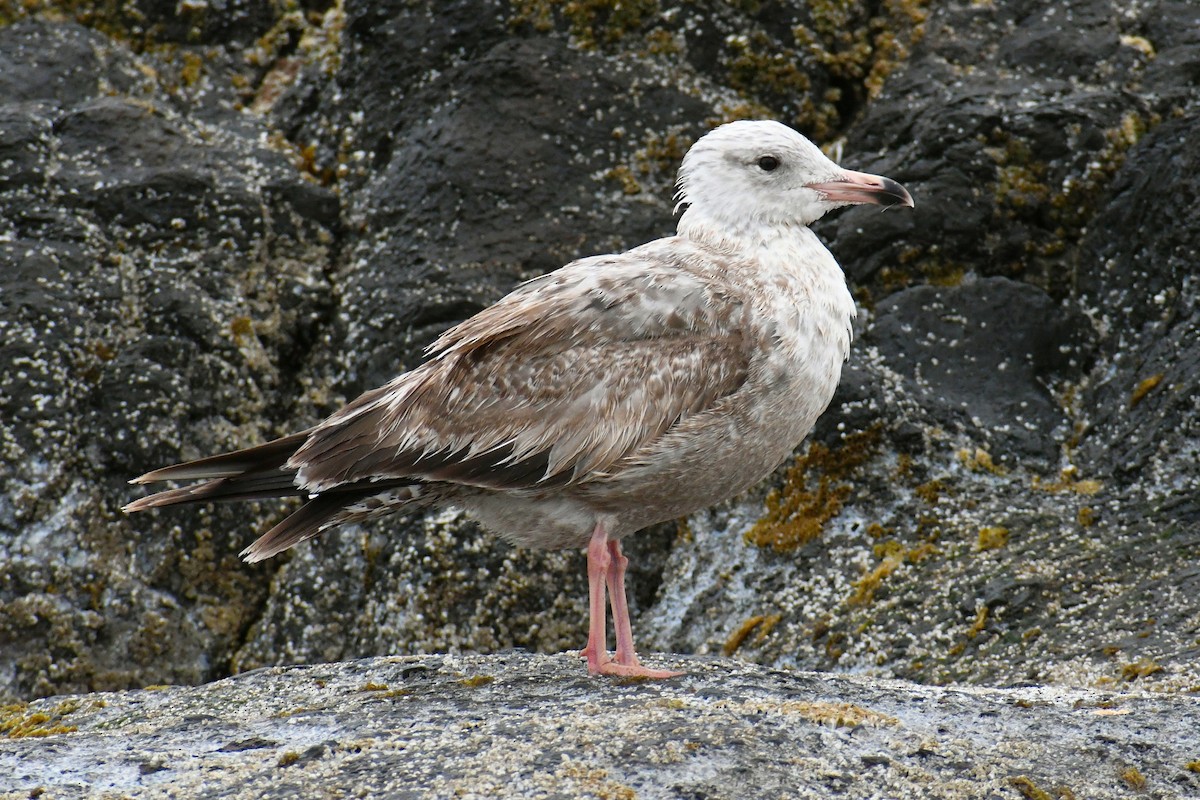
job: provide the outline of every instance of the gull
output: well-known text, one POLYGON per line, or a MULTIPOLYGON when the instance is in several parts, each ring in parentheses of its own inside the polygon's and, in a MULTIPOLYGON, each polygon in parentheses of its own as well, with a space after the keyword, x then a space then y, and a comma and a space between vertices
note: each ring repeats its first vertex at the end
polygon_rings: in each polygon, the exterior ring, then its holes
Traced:
POLYGON ((360 396, 315 426, 261 445, 151 471, 130 482, 195 481, 125 505, 126 512, 197 502, 300 496, 305 503, 241 552, 247 562, 259 562, 336 526, 432 507, 457 506, 513 545, 545 549, 586 548, 589 589, 589 634, 582 656, 590 673, 662 679, 683 673, 645 667, 636 654, 624 586, 627 563, 621 540, 648 526, 688 515, 741 493, 771 473, 805 437, 833 397, 851 342, 855 306, 838 263, 808 226, 833 209, 854 204, 914 207, 910 193, 890 178, 842 169, 809 140, 778 121, 740 121, 721 125, 698 139, 684 156, 677 179, 677 233, 617 254, 590 256, 523 283, 498 302, 446 331, 428 349, 423 364, 360 396), (613 615, 616 652, 607 651, 606 593, 613 615))

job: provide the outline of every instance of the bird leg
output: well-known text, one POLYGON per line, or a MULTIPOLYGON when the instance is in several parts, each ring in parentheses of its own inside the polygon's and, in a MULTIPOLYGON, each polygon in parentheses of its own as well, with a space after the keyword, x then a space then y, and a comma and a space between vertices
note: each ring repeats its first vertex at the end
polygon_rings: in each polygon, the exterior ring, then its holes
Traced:
POLYGON ((606 575, 606 583, 613 616, 614 627, 616 638, 616 647, 615 662, 624 665, 639 665, 634 646, 624 581, 628 560, 622 553, 619 540, 609 540, 607 545, 610 558, 606 575))
POLYGON ((589 634, 587 643, 580 655, 587 659, 589 673, 648 678, 668 678, 684 674, 679 672, 651 669, 641 665, 635 653, 623 578, 629 561, 621 552, 619 541, 609 541, 603 523, 598 523, 589 542, 588 553, 589 600, 589 634), (611 602, 617 639, 616 660, 610 659, 607 649, 607 625, 605 595, 606 585, 611 602))
POLYGON ((587 659, 589 673, 596 674, 600 673, 602 664, 609 660, 607 649, 605 579, 611 558, 607 546, 607 534, 602 523, 597 523, 587 549, 588 578, 589 582, 589 633, 587 643, 579 655, 587 659))

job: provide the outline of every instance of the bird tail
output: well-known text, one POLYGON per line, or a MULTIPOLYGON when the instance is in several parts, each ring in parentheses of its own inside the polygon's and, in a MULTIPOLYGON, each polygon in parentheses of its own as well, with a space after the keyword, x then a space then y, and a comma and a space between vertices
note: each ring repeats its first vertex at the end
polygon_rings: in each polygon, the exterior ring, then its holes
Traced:
POLYGON ((121 509, 128 514, 155 508, 204 502, 245 500, 307 495, 309 499, 305 504, 260 537, 240 554, 249 563, 261 561, 315 536, 332 527, 388 514, 407 506, 424 507, 437 500, 434 492, 425 491, 426 485, 412 478, 355 482, 339 485, 315 495, 295 484, 296 469, 286 467, 286 461, 306 442, 311 429, 253 447, 153 470, 131 480, 131 484, 144 484, 167 480, 200 481, 190 485, 158 492, 131 502, 121 509))
POLYGON ((194 480, 203 482, 180 488, 158 492, 127 504, 122 510, 129 513, 160 507, 218 500, 243 500, 296 495, 305 493, 293 483, 295 471, 284 468, 286 461, 306 440, 310 431, 304 431, 257 446, 153 470, 131 480, 131 484, 145 484, 170 480, 194 480))

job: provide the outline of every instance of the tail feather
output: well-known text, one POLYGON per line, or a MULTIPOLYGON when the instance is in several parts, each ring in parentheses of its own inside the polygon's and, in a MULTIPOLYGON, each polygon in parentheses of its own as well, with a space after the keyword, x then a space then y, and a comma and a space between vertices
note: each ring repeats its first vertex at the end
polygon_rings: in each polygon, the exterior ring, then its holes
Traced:
POLYGON ((315 495, 295 484, 297 470, 287 466, 288 460, 308 439, 311 430, 290 435, 258 446, 153 470, 130 482, 138 484, 169 480, 194 480, 198 483, 155 493, 131 502, 122 508, 127 513, 177 505, 216 501, 261 499, 301 495, 309 496, 308 501, 245 549, 241 555, 249 562, 261 561, 315 536, 329 528, 388 514, 409 506, 425 507, 443 495, 419 479, 401 478, 378 480, 366 479, 332 486, 315 495))
POLYGON ((309 501, 257 539, 239 554, 247 563, 255 563, 269 558, 317 535, 331 525, 325 524, 343 508, 346 497, 318 496, 309 501))
POLYGON ((129 481, 134 484, 142 484, 168 480, 194 480, 238 477, 248 473, 281 468, 287 460, 307 439, 313 429, 308 429, 257 446, 182 463, 150 471, 129 481))
POLYGON ((299 495, 307 493, 294 485, 294 473, 276 470, 266 474, 241 477, 225 477, 179 488, 161 491, 134 501, 124 506, 121 511, 132 513, 154 508, 203 502, 263 499, 299 495))
POLYGON ((352 490, 340 490, 315 496, 296 511, 261 536, 240 554, 249 564, 262 561, 316 536, 330 528, 352 522, 357 522, 392 513, 404 507, 421 508, 435 502, 439 495, 435 492, 424 492, 425 487, 418 484, 406 484, 398 481, 381 484, 372 484, 352 490))

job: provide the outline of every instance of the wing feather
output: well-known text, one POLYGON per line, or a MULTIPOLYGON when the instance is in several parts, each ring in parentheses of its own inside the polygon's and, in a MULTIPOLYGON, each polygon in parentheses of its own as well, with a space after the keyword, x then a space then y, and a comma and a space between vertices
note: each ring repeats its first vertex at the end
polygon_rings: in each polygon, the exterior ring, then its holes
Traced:
POLYGON ((411 477, 499 489, 525 489, 558 486, 584 480, 654 442, 687 417, 704 412, 745 383, 751 356, 746 308, 737 290, 701 259, 668 261, 641 248, 626 254, 585 259, 527 283, 496 304, 443 334, 430 348, 431 360, 378 389, 368 392, 312 431, 306 442, 287 462, 298 474, 298 484, 315 493, 346 482, 411 477))

